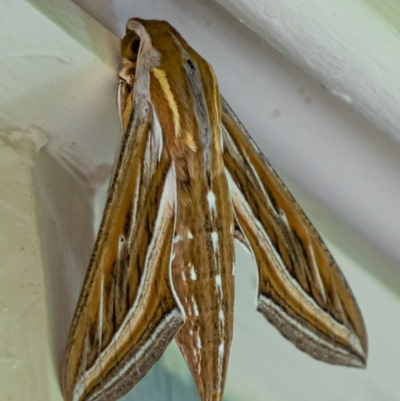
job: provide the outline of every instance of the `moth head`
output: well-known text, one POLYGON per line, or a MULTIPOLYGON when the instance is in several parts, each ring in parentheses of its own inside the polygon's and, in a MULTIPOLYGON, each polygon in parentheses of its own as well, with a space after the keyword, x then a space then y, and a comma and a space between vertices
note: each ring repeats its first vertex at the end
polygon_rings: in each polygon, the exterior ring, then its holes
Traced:
POLYGON ((131 62, 136 64, 137 59, 139 51, 140 43, 140 38, 138 34, 134 31, 130 30, 127 30, 126 34, 122 40, 121 43, 121 53, 123 57, 124 57, 131 62))
POLYGON ((124 37, 121 42, 121 55, 131 62, 136 63, 140 50, 140 46, 142 41, 146 41, 150 42, 150 37, 144 25, 145 21, 138 18, 131 18, 127 23, 126 29, 126 33, 124 37))
POLYGON ((121 45, 122 67, 119 74, 120 78, 121 78, 119 87, 118 100, 119 110, 120 116, 124 130, 125 130, 128 124, 133 105, 133 91, 135 80, 136 70, 138 57, 143 36, 146 32, 143 26, 138 19, 130 19, 128 22, 125 35, 121 41, 121 45))
POLYGON ((132 80, 135 75, 138 56, 139 56, 141 44, 143 40, 149 39, 147 32, 142 24, 140 19, 133 18, 128 21, 126 29, 126 33, 121 42, 121 52, 123 64, 124 65, 121 77, 127 80, 132 85, 132 80))

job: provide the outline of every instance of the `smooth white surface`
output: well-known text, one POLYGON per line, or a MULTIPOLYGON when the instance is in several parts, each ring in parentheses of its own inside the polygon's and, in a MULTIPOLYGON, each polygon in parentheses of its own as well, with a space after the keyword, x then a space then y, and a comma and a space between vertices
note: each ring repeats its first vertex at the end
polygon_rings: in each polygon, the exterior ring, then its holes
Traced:
MULTIPOLYGON (((30 266, 45 275, 40 300, 34 305, 44 317, 49 340, 40 341, 40 336, 30 336, 32 343, 14 343, 13 330, 22 330, 17 325, 0 334, 13 344, 17 358, 27 373, 34 368, 45 384, 39 387, 29 386, 33 400, 60 400, 58 381, 70 316, 90 254, 94 238, 93 224, 96 212, 92 207, 100 182, 106 185, 119 134, 119 123, 115 104, 117 66, 97 55, 118 54, 117 42, 90 18, 66 1, 62 3, 37 1, 37 11, 21 0, 3 1, 0 16, 7 15, 0 28, 12 33, 0 46, 10 42, 0 67, 9 80, 2 81, 0 119, 2 130, 32 127, 64 142, 54 141, 34 158, 34 179, 30 193, 36 201, 36 209, 25 210, 40 234, 42 265, 30 266), (62 64, 57 57, 42 57, 43 54, 60 54, 72 63, 62 64), (42 355, 51 355, 52 366, 38 364, 42 355), (29 21, 32 35, 25 35, 24 22, 29 21), (49 4, 53 4, 53 15, 47 11, 49 4), (27 53, 33 62, 24 63, 27 53), (75 35, 74 24, 82 35, 75 35), (20 94, 13 98, 13 87, 20 94), (15 21, 22 21, 19 29, 15 21), (19 53, 11 53, 16 46, 19 53)), ((397 179, 398 163, 397 150, 384 140, 371 125, 346 108, 312 80, 211 1, 164 0, 130 1, 87 1, 79 2, 104 25, 121 35, 127 19, 135 15, 169 20, 199 53, 209 60, 215 68, 222 92, 273 164, 301 182, 309 197, 313 192, 343 218, 359 229, 363 228, 374 242, 384 231, 381 246, 395 260, 399 255, 396 216, 400 216, 397 179), (371 210, 362 205, 375 195, 371 210)), ((254 310, 255 290, 255 265, 248 256, 238 255, 235 335, 228 374, 227 394, 235 394, 246 400, 395 400, 398 396, 400 320, 395 317, 400 315, 399 299, 368 274, 366 266, 373 272, 390 270, 391 264, 370 246, 319 205, 302 196, 302 191, 291 184, 307 212, 326 237, 344 245, 343 250, 330 245, 354 291, 366 320, 370 341, 370 357, 367 371, 334 367, 315 361, 298 351, 284 339, 254 310)), ((146 399, 163 399, 167 393, 174 399, 182 399, 176 380, 166 381, 162 373, 145 391, 146 399)), ((11 302, 21 302, 23 310, 26 293, 21 289, 1 300, 2 314, 11 302)), ((7 384, 17 392, 24 380, 20 369, 16 369, 7 384)), ((0 356, 7 368, 7 350, 1 349, 0 356)), ((0 285, 8 286, 13 276, 4 276, 0 285)), ((15 265, 2 263, 1 270, 12 271, 15 265)), ((26 268, 27 260, 23 254, 17 263, 26 268)), ((192 391, 183 396, 187 400, 197 398, 192 391)), ((182 368, 182 377, 191 382, 188 372, 182 368)), ((14 320, 23 323, 25 315, 20 313, 14 320)), ((36 313, 29 304, 25 314, 36 313)), ((27 325, 22 328, 28 334, 32 328, 27 325)), ((136 400, 135 392, 126 399, 136 400)), ((0 395, 5 391, 1 382, 0 395)), ((29 178, 30 168, 24 172, 29 178)))
POLYGON ((381 16, 377 10, 393 14, 399 11, 399 5, 392 1, 380 2, 385 4, 379 8, 379 2, 356 0, 303 0, 289 1, 265 0, 216 0, 223 6, 305 70, 313 75, 333 93, 356 108, 385 132, 391 135, 400 142, 400 68, 400 38, 398 32, 398 18, 390 18, 383 12, 381 16))
POLYGON ((41 131, 10 129, 6 130, 0 124, 0 293, 0 398, 4 400, 18 400, 29 399, 35 401, 51 399, 46 396, 47 390, 55 383, 50 344, 52 339, 46 314, 45 276, 42 268, 42 257, 37 237, 38 227, 35 214, 36 200, 33 195, 33 179, 31 173, 33 166, 31 156, 46 143, 47 137, 41 131), (38 391, 45 397, 37 398, 35 388, 41 388, 45 391, 38 391), (37 346, 42 343, 47 344, 46 348, 37 346))

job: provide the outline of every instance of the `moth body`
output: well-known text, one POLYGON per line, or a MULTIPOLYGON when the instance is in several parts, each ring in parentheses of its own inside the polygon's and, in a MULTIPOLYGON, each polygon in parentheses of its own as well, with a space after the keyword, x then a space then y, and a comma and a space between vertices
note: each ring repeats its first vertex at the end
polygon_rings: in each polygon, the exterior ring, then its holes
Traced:
POLYGON ((202 401, 222 401, 232 337, 234 298, 234 238, 238 239, 255 258, 259 274, 258 309, 286 338, 313 357, 329 363, 365 367, 367 352, 367 336, 360 311, 348 285, 322 240, 289 192, 277 176, 219 92, 217 82, 211 66, 191 48, 175 29, 165 22, 130 19, 121 46, 123 59, 118 99, 123 136, 102 222, 71 328, 64 371, 63 388, 65 401, 115 401, 131 389, 147 372, 160 357, 169 343, 175 338, 192 374, 202 401))

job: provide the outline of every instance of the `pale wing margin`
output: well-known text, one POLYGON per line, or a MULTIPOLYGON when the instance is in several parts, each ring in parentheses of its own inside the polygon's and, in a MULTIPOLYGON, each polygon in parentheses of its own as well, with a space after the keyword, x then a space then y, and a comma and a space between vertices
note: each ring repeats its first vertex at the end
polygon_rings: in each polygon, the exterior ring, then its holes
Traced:
POLYGON ((258 309, 282 334, 299 348, 315 358, 329 363, 352 366, 365 367, 367 356, 367 336, 361 313, 350 289, 342 273, 317 232, 290 193, 281 181, 239 121, 225 100, 221 97, 222 111, 222 130, 224 146, 224 161, 237 221, 249 247, 257 261, 259 276, 258 309))
POLYGON ((135 120, 124 135, 121 153, 110 190, 97 240, 71 327, 64 370, 63 387, 65 401, 116 400, 131 389, 147 372, 161 355, 183 323, 184 315, 176 300, 170 278, 170 269, 176 210, 176 171, 170 161, 163 159, 159 161, 149 121, 139 123, 135 120))

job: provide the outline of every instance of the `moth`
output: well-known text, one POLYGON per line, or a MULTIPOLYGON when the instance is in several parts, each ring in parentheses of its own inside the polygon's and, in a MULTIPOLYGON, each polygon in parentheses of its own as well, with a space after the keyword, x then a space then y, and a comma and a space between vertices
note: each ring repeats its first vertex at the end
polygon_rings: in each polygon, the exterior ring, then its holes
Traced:
POLYGON ((220 93, 212 67, 195 51, 168 22, 133 18, 128 21, 126 34, 121 43, 122 61, 118 99, 123 135, 101 225, 72 323, 66 354, 63 381, 63 393, 66 401, 115 401, 129 391, 149 370, 160 357, 171 340, 175 338, 192 374, 202 401, 222 401, 232 336, 234 299, 234 239, 239 240, 254 256, 258 269, 258 311, 298 348, 315 358, 332 364, 365 367, 367 358, 367 335, 359 308, 345 279, 319 235, 287 189, 278 177, 220 93))

